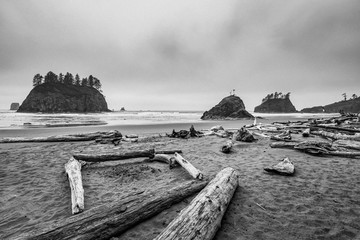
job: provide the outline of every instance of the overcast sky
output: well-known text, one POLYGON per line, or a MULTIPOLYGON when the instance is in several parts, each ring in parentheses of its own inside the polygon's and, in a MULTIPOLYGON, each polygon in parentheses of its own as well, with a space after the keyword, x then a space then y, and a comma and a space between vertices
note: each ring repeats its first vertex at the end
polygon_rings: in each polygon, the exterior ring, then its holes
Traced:
POLYGON ((37 73, 44 75, 51 70, 57 74, 69 72, 85 77, 91 74, 100 79, 103 85, 103 91, 110 109, 118 110, 122 107, 131 110, 207 110, 216 104, 234 88, 247 107, 251 112, 269 92, 291 92, 291 99, 297 110, 316 105, 324 105, 341 100, 343 92, 360 95, 360 0, 265 0, 238 0, 183 0, 179 1, 159 0, 84 0, 80 1, 36 0, 0 0, 0 109, 8 109, 12 101, 22 103, 32 88, 32 78, 37 73))

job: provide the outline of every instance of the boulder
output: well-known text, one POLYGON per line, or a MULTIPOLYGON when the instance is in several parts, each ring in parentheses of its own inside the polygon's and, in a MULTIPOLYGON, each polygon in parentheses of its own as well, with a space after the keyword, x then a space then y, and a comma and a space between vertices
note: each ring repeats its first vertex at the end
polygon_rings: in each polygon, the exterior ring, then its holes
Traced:
POLYGON ((268 99, 265 101, 260 105, 256 107, 255 106, 254 112, 261 113, 293 113, 298 111, 296 109, 290 100, 289 98, 275 98, 273 99, 268 99))
POLYGON ((240 98, 240 97, 233 95, 226 97, 219 102, 221 103, 219 103, 208 111, 204 112, 201 118, 203 120, 209 120, 238 119, 242 119, 244 118, 249 119, 249 118, 253 119, 255 117, 254 116, 245 110, 245 106, 243 102, 240 98))
POLYGON ((18 110, 19 108, 19 103, 11 103, 10 110, 18 110))
POLYGON ((288 157, 287 157, 283 159, 283 160, 276 164, 272 166, 264 168, 265 171, 275 173, 282 175, 293 175, 295 171, 295 169, 294 164, 290 161, 288 157))
POLYGON ((18 112, 45 112, 50 113, 73 112, 98 112, 109 111, 104 96, 99 91, 92 87, 84 86, 69 85, 61 83, 44 83, 35 87, 34 87, 18 109, 18 112))

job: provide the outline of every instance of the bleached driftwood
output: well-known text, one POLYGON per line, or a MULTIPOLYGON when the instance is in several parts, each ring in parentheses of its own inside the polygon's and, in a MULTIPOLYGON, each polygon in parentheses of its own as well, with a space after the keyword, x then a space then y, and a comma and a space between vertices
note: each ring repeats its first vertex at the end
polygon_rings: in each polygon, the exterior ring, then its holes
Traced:
POLYGON ((82 212, 84 209, 84 191, 82 183, 81 168, 82 164, 74 158, 70 158, 70 159, 65 165, 65 170, 68 176, 71 191, 72 213, 72 214, 76 214, 82 212))
POLYGON ((272 166, 264 168, 265 171, 270 172, 276 173, 282 175, 293 175, 295 171, 295 169, 294 164, 290 161, 288 157, 287 157, 283 159, 283 160, 276 164, 272 166))
POLYGON ((184 240, 197 239, 212 239, 221 225, 222 218, 227 208, 238 185, 238 175, 237 171, 231 168, 225 168, 217 174, 213 180, 196 196, 186 208, 182 210, 178 216, 154 239, 159 240, 171 240, 180 239, 184 240))
POLYGON ((80 153, 78 154, 74 154, 73 157, 78 160, 81 160, 89 162, 99 162, 110 161, 128 159, 133 158, 146 157, 150 158, 154 157, 155 152, 154 148, 149 150, 143 150, 127 152, 110 153, 98 154, 84 154, 80 153))
POLYGON ((337 140, 347 140, 360 141, 360 135, 358 134, 353 135, 349 135, 338 133, 333 133, 325 131, 311 131, 312 134, 328 138, 331 138, 337 140))
POLYGON ((183 158, 180 154, 176 153, 174 155, 175 159, 190 175, 194 178, 201 179, 199 180, 203 179, 203 174, 188 161, 183 158))
POLYGON ((100 138, 111 138, 122 137, 121 133, 115 130, 116 131, 103 132, 99 132, 80 134, 60 135, 45 137, 38 137, 30 138, 20 137, 6 138, 2 138, 0 139, 0 143, 9 143, 30 142, 62 142, 83 141, 91 141, 100 138))
POLYGON ((284 148, 293 149, 294 147, 297 143, 295 142, 272 142, 271 144, 270 142, 270 147, 273 148, 284 148))
POLYGON ((337 140, 331 144, 335 147, 340 147, 350 149, 359 150, 360 152, 360 142, 356 141, 342 140, 337 140))
POLYGON ((360 133, 360 130, 359 129, 349 128, 333 126, 316 125, 311 127, 313 128, 311 129, 315 129, 313 130, 320 128, 324 129, 340 131, 345 132, 356 133, 360 133))
POLYGON ((231 141, 227 141, 226 144, 221 147, 221 151, 224 153, 230 153, 233 146, 233 142, 231 141))
POLYGON ((152 191, 135 193, 120 199, 112 203, 93 208, 68 218, 56 222, 46 222, 32 227, 32 230, 18 237, 18 239, 45 240, 49 239, 58 240, 66 239, 89 240, 95 240, 109 239, 122 233, 131 227, 159 213, 173 205, 194 194, 206 186, 207 181, 200 181, 194 180, 181 183, 173 187, 166 186, 152 191))
POLYGON ((156 161, 161 162, 169 164, 169 167, 170 169, 174 167, 178 164, 173 156, 170 156, 166 154, 154 154, 156 155, 152 158, 147 159, 146 161, 151 161, 149 162, 156 161))

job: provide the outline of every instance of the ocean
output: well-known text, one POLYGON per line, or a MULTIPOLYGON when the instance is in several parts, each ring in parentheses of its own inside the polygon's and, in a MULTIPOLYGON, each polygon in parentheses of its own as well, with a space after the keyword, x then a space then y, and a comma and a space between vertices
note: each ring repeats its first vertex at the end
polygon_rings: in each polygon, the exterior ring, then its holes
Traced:
MULTIPOLYGON (((54 114, 44 113, 19 113, 9 110, 0 110, 0 137, 30 137, 92 132, 101 131, 117 130, 124 134, 142 134, 169 133, 174 129, 177 131, 183 129, 189 129, 192 124, 197 130, 208 129, 216 125, 221 125, 226 128, 239 128, 244 125, 253 123, 253 120, 248 119, 240 120, 201 120, 202 111, 124 111, 97 113, 88 113, 84 114, 76 113, 58 113, 54 114)), ((256 122, 265 124, 277 121, 291 121, 304 120, 310 118, 317 118, 333 116, 337 116, 340 114, 306 114, 302 113, 280 114, 267 114, 251 113, 258 118, 256 122)))

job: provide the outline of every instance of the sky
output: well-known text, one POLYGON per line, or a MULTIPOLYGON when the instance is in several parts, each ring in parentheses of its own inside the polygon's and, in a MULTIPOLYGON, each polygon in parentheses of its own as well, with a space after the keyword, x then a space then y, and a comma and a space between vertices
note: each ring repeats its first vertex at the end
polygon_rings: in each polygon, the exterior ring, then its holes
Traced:
POLYGON ((72 0, 0 0, 0 109, 9 109, 11 102, 22 103, 32 88, 32 77, 38 73, 45 75, 49 70, 59 74, 69 72, 85 77, 91 74, 101 80, 103 93, 110 109, 118 110, 123 107, 128 110, 208 110, 229 94, 232 89, 243 100, 247 110, 252 111, 269 92, 291 92, 290 98, 297 110, 307 107, 329 104, 343 99, 343 93, 360 95, 360 1, 356 0, 223 0, 183 0, 179 1, 159 0, 72 0))

